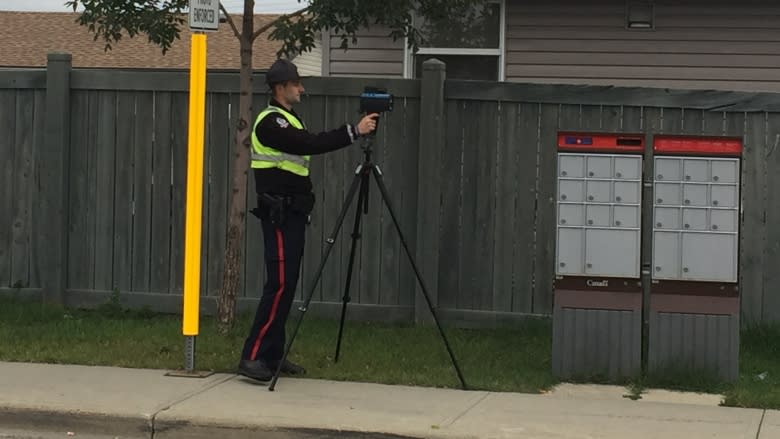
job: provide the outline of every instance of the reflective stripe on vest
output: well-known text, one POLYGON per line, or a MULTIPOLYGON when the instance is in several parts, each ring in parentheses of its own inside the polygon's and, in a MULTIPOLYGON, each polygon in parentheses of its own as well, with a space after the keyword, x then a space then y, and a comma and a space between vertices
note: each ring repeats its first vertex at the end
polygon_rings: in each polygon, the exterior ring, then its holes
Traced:
POLYGON ((274 106, 269 106, 259 114, 254 124, 251 136, 252 143, 251 160, 251 167, 256 169, 277 168, 288 171, 301 176, 308 176, 310 156, 303 156, 286 153, 264 145, 259 140, 256 136, 256 129, 258 124, 267 116, 273 113, 280 113, 294 127, 298 129, 304 129, 303 123, 285 109, 274 106))

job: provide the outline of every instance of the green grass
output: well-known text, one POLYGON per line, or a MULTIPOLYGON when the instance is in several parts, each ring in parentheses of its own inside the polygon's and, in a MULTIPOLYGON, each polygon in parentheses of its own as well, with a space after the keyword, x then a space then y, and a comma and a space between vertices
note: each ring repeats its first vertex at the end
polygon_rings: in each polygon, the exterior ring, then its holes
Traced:
MULTIPOLYGON (((0 360, 167 369, 182 369, 184 344, 180 317, 156 314, 148 311, 127 311, 113 301, 94 311, 74 310, 0 298, 0 360)), ((416 327, 357 322, 346 322, 339 363, 333 362, 339 322, 319 319, 307 315, 293 347, 291 359, 307 367, 307 377, 337 380, 458 388, 459 382, 436 327, 416 327)), ((551 374, 551 326, 548 320, 530 320, 511 329, 483 329, 477 330, 445 328, 446 332, 470 389, 535 393, 550 389, 558 382, 551 374)), ((648 387, 724 394, 727 406, 780 409, 780 326, 763 326, 746 330, 741 334, 740 377, 736 383, 725 383, 705 373, 671 371, 618 383, 628 386, 627 397, 638 398, 648 387)), ((196 369, 234 373, 252 315, 243 315, 229 335, 219 335, 212 318, 202 318, 196 349, 196 369)), ((579 382, 608 383, 605 379, 593 377, 579 382)), ((291 327, 300 313, 294 311, 289 322, 291 327)))
POLYGON ((725 405, 744 407, 780 409, 780 325, 774 325, 751 328, 741 333, 740 377, 738 382, 727 391, 725 405))
MULTIPOLYGON (((165 369, 179 369, 183 367, 184 338, 181 334, 181 317, 141 311, 126 311, 111 302, 97 311, 72 310, 32 303, 0 299, 0 360, 165 369)), ((348 321, 345 326, 339 363, 333 362, 339 322, 317 319, 307 314, 293 346, 291 359, 307 367, 307 377, 340 380, 457 388, 459 381, 436 327, 398 326, 348 321)), ((530 321, 512 329, 480 330, 444 328, 469 388, 499 391, 540 392, 553 386, 556 382, 550 372, 551 329, 548 321, 530 321)), ((196 345, 196 369, 234 373, 252 316, 244 314, 228 335, 219 335, 212 318, 202 318, 196 345)), ((300 313, 294 311, 289 322, 291 327, 300 313)))

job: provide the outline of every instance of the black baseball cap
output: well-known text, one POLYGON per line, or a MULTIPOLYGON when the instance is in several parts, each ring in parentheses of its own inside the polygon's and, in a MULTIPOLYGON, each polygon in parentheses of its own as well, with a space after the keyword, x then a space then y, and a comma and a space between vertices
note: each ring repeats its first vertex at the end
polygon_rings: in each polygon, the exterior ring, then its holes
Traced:
POLYGON ((266 73, 266 84, 271 85, 287 81, 300 80, 297 68, 291 61, 284 59, 277 59, 271 66, 266 73))

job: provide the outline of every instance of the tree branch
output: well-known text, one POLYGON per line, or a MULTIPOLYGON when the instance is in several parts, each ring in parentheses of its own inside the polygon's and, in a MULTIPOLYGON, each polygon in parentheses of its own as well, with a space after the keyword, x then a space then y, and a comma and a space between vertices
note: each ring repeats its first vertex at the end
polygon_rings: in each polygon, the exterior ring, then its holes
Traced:
POLYGON ((219 5, 221 10, 225 15, 226 19, 233 31, 235 36, 240 39, 241 35, 236 26, 232 17, 228 12, 221 1, 220 1, 219 5))
POLYGON ((301 9, 290 14, 281 16, 274 20, 262 26, 255 31, 250 39, 253 43, 259 36, 270 28, 278 21, 285 18, 291 18, 303 15, 303 14, 309 10, 309 6, 301 9))

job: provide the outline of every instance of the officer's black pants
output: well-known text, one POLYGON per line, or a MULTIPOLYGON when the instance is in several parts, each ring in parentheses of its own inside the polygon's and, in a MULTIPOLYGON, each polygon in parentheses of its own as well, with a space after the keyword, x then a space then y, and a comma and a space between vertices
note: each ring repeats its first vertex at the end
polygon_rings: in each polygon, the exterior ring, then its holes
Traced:
POLYGON ((267 277, 260 303, 257 309, 253 325, 245 342, 242 355, 242 359, 255 360, 260 359, 273 366, 283 357, 285 338, 285 325, 293 300, 299 276, 304 247, 307 216, 297 212, 288 212, 281 227, 274 226, 266 215, 262 219, 267 277))

